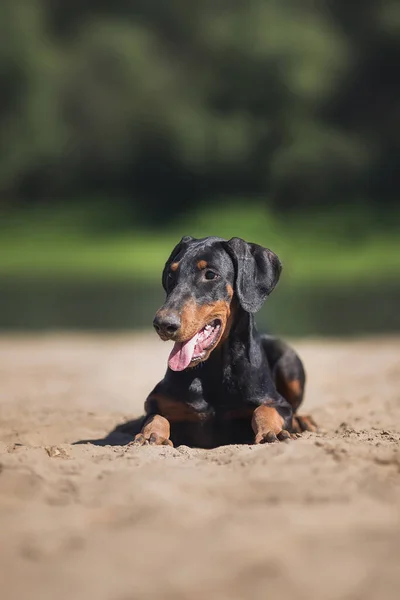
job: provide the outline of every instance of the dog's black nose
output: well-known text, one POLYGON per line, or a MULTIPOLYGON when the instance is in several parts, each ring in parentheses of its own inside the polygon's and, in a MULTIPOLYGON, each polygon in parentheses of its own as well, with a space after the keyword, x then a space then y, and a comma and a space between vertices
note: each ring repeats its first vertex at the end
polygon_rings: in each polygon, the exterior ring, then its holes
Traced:
POLYGON ((153 321, 153 325, 159 335, 162 335, 168 337, 172 337, 178 330, 181 326, 181 321, 179 317, 176 313, 160 313, 162 314, 157 313, 153 321))

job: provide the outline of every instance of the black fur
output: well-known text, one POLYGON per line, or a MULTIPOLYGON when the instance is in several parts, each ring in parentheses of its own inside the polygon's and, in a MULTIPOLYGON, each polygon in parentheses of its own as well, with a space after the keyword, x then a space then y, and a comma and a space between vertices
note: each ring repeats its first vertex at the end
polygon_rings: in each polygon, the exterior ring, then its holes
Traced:
POLYGON ((167 295, 162 314, 179 316, 188 300, 195 301, 196 305, 209 304, 219 300, 230 301, 228 286, 234 288, 235 313, 229 336, 212 351, 208 359, 197 366, 176 372, 168 368, 164 378, 153 390, 146 403, 147 416, 159 414, 170 420, 172 443, 209 448, 230 443, 252 443, 254 436, 251 426, 251 415, 255 408, 263 404, 275 407, 284 420, 284 429, 291 430, 293 414, 302 400, 305 378, 302 363, 293 350, 276 338, 260 335, 255 326, 254 315, 277 284, 282 268, 279 259, 272 251, 235 237, 228 241, 215 237, 200 239, 184 237, 172 252, 164 268, 162 282, 167 295), (206 261, 209 268, 218 273, 218 279, 206 282, 196 265, 201 260, 206 261), (178 409, 173 419, 165 412, 159 400, 160 396, 171 399, 178 409), (300 381, 301 392, 296 400, 281 393, 293 381, 300 381), (179 262, 179 269, 171 273, 170 264, 179 262), (175 418, 182 407, 182 419, 175 418))

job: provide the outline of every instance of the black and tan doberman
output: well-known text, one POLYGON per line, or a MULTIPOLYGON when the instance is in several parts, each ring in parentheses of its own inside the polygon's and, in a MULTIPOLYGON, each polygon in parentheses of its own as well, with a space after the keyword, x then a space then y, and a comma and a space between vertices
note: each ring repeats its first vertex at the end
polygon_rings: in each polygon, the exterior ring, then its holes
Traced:
POLYGON ((259 334, 255 326, 254 315, 277 284, 282 267, 278 257, 270 250, 235 237, 228 241, 215 237, 200 239, 185 236, 172 252, 164 268, 162 282, 167 295, 165 303, 157 312, 153 324, 160 338, 174 342, 164 379, 158 383, 145 402, 145 416, 141 432, 135 436, 134 444, 179 445, 207 448, 228 444, 277 442, 289 439, 306 430, 315 431, 317 427, 311 417, 296 415, 303 399, 305 380, 305 372, 301 361, 293 349, 277 338, 259 334))

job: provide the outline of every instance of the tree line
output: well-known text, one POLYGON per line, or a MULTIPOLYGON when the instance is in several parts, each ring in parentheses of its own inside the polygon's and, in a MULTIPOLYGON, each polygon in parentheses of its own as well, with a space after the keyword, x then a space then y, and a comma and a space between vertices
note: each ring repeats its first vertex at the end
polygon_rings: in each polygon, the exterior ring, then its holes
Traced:
POLYGON ((123 198, 137 216, 151 218, 225 196, 260 197, 277 210, 301 209, 330 203, 395 204, 400 181, 397 165, 400 150, 399 75, 400 4, 395 0, 217 0, 112 0, 1 0, 0 13, 0 203, 11 208, 19 203, 58 202, 82 198, 123 198))

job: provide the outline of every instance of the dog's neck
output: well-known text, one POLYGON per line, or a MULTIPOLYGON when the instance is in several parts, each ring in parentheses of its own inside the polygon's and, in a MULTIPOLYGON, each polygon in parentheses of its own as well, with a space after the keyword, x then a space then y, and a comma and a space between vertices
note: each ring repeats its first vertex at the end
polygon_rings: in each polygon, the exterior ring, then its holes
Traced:
POLYGON ((240 306, 237 309, 234 322, 233 322, 228 340, 231 342, 238 343, 247 347, 252 348, 254 342, 258 342, 258 333, 255 321, 255 318, 253 314, 246 311, 240 306))
MULTIPOLYGON (((263 379, 268 370, 259 369, 266 360, 255 323, 254 315, 247 312, 239 306, 235 312, 235 317, 226 339, 215 348, 207 360, 196 368, 187 369, 181 372, 174 372, 168 369, 169 377, 175 381, 179 381, 183 386, 190 385, 195 378, 204 381, 211 381, 213 386, 227 378, 231 380, 236 378, 232 370, 245 377, 249 376, 249 370, 259 372, 263 379), (235 365, 239 366, 237 371, 235 365)), ((253 381, 256 375, 252 373, 253 381)))
POLYGON ((267 359, 262 346, 261 340, 256 328, 254 315, 239 308, 237 312, 228 337, 221 345, 214 350, 204 365, 203 369, 199 374, 205 389, 218 390, 218 386, 222 385, 217 399, 218 403, 223 402, 228 393, 231 402, 254 399, 262 396, 264 390, 268 388, 269 370, 267 359))
POLYGON ((245 310, 239 306, 235 312, 235 318, 230 330, 229 334, 223 343, 218 346, 212 353, 207 362, 215 368, 217 363, 220 369, 223 369, 224 363, 230 363, 234 364, 237 360, 245 360, 252 364, 260 365, 264 355, 256 325, 254 315, 245 311, 245 310))

